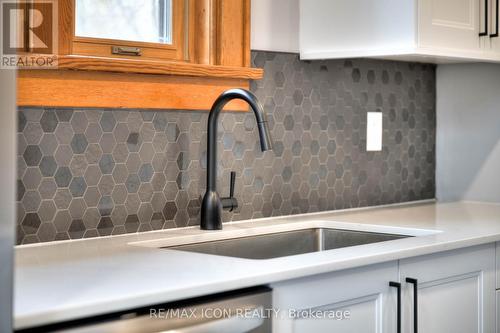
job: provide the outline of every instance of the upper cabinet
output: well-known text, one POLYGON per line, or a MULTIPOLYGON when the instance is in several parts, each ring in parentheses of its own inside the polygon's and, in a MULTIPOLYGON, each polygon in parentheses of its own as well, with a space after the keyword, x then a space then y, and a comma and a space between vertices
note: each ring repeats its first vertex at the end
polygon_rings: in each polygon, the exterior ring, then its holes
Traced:
POLYGON ((363 0, 320 0, 314 1, 300 0, 300 51, 302 59, 348 58, 361 57, 374 57, 390 59, 443 63, 450 62, 483 61, 500 62, 500 44, 498 33, 498 17, 499 9, 497 0, 381 0, 377 1, 363 0))
MULTIPOLYGON (((48 0, 53 5, 43 7, 27 2, 19 20, 25 31, 30 31, 34 20, 53 23, 46 26, 40 25, 18 50, 18 55, 36 58, 43 57, 54 59, 53 66, 42 70, 28 66, 21 66, 18 76, 18 104, 32 106, 191 109, 208 109, 219 94, 228 88, 248 88, 250 79, 260 79, 263 75, 262 69, 251 67, 250 40, 250 0, 48 0), (35 47, 36 38, 43 40, 38 45, 51 45, 51 48, 35 47)), ((229 108, 235 110, 247 110, 245 104, 236 102, 229 103, 229 108)))

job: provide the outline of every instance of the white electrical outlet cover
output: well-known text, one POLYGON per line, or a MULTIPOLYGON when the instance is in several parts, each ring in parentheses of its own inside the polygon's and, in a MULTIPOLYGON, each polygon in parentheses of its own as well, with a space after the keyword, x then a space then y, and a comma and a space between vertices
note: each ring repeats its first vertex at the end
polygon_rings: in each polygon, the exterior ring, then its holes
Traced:
POLYGON ((382 141, 383 125, 383 121, 382 112, 367 112, 367 151, 382 151, 382 141))

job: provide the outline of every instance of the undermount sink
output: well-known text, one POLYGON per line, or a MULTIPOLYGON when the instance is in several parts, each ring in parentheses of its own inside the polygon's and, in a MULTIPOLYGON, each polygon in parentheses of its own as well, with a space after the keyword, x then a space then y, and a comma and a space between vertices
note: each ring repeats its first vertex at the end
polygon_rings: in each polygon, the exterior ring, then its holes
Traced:
POLYGON ((300 230, 290 231, 243 237, 167 247, 162 247, 165 249, 193 252, 216 255, 252 259, 268 259, 322 251, 347 247, 396 240, 413 236, 356 231, 325 228, 310 228, 300 230))

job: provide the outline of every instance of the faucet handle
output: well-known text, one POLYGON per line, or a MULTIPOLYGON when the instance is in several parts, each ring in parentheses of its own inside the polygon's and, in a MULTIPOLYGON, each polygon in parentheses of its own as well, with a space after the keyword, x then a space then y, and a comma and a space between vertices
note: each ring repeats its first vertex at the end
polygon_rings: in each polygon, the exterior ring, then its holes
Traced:
POLYGON ((234 196, 235 186, 236 176, 236 172, 232 171, 231 170, 230 177, 230 186, 229 197, 221 198, 221 201, 223 209, 231 212, 236 208, 238 207, 238 203, 236 198, 234 196))
POLYGON ((231 171, 230 174, 230 193, 229 197, 232 198, 234 197, 235 182, 236 178, 236 173, 235 171, 231 171))

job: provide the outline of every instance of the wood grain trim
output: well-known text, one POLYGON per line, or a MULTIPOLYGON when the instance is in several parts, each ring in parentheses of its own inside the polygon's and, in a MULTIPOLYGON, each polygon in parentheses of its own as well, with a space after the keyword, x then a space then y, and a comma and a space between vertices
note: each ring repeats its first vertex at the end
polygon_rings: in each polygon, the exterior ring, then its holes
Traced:
POLYGON ((247 67, 246 63, 250 64, 249 60, 250 56, 250 40, 247 36, 250 32, 249 28, 250 24, 249 14, 250 2, 247 0, 215 0, 217 12, 216 19, 216 32, 217 65, 234 66, 247 67))
POLYGON ((244 0, 243 27, 243 66, 247 67, 251 67, 251 0, 244 0))
MULTIPOLYGON (((238 79, 216 78, 201 78, 174 76, 164 76, 143 74, 111 73, 75 71, 47 70, 20 70, 18 74, 17 86, 18 90, 17 102, 19 106, 67 107, 92 108, 129 108, 154 109, 209 110, 216 98, 225 90, 238 87, 248 89, 249 85, 248 80, 238 79)), ((244 102, 236 100, 227 105, 226 110, 241 111, 247 111, 248 107, 244 102)))
POLYGON ((212 11, 211 0, 193 0, 194 14, 194 18, 191 19, 193 32, 195 55, 194 62, 202 64, 211 64, 211 21, 212 11))
MULTIPOLYGON (((113 58, 86 56, 67 55, 65 56, 57 56, 59 69, 66 69, 86 71, 116 72, 123 73, 154 74, 205 77, 248 79, 257 80, 263 78, 263 70, 259 68, 254 68, 227 66, 221 66, 170 61, 139 60, 131 59, 113 58)), ((54 57, 49 55, 29 55, 35 57, 54 57)))
POLYGON ((60 55, 67 55, 72 53, 72 39, 74 35, 74 20, 73 20, 75 9, 73 0, 58 0, 58 27, 59 25, 58 34, 58 46, 60 55))

